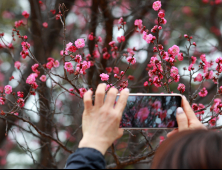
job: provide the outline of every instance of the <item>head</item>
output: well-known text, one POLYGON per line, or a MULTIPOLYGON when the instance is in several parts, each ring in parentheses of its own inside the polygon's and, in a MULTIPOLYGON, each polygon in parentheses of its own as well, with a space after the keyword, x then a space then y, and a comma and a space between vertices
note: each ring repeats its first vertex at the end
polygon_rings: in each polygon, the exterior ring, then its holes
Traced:
POLYGON ((222 133, 212 131, 200 130, 195 131, 186 131, 175 135, 171 137, 161 144, 155 155, 152 166, 152 169, 191 169, 222 169, 222 133))

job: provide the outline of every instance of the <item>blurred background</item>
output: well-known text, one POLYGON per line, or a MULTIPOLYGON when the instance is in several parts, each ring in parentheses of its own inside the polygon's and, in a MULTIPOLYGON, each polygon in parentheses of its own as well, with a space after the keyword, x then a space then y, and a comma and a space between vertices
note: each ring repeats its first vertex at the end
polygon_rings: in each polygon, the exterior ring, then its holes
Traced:
MULTIPOLYGON (((21 40, 15 36, 15 42, 12 38, 12 31, 15 21, 22 20, 28 25, 19 28, 21 35, 26 35, 29 37, 28 41, 31 45, 31 49, 38 60, 42 63, 46 63, 47 58, 51 57, 61 61, 60 51, 63 50, 63 33, 61 21, 56 17, 59 11, 59 4, 64 3, 69 10, 66 14, 66 38, 67 42, 74 42, 79 38, 88 39, 88 35, 92 32, 97 36, 101 36, 104 40, 100 45, 101 47, 107 47, 109 42, 124 34, 123 30, 118 31, 118 18, 123 17, 126 22, 125 32, 126 40, 121 47, 122 51, 135 47, 137 50, 136 55, 137 63, 130 68, 124 78, 126 81, 130 75, 129 86, 132 92, 163 92, 163 90, 154 86, 148 87, 143 86, 144 82, 148 80, 146 67, 153 55, 153 46, 146 43, 142 38, 140 34, 134 32, 135 27, 133 22, 137 19, 142 19, 145 26, 150 30, 154 27, 157 16, 157 12, 152 9, 153 0, 49 0, 0 0, 0 33, 4 32, 4 40, 8 43, 13 43, 13 49, 9 50, 3 47, 4 45, 0 40, 0 91, 5 85, 10 84, 15 92, 20 91, 26 91, 30 88, 21 80, 32 73, 31 67, 34 63, 29 58, 21 59, 20 51, 22 51, 21 40), (22 63, 21 72, 14 69, 14 61, 19 61, 22 63), (22 15, 23 10, 31 14, 27 20, 22 15), (44 22, 48 23, 48 27, 41 26, 44 22), (10 81, 12 75, 14 79, 10 81)), ((33 123, 32 125, 21 120, 0 118, 0 168, 63 168, 70 153, 57 144, 60 140, 68 150, 75 151, 81 138, 81 116, 83 109, 83 105, 82 100, 63 91, 51 81, 49 79, 44 87, 42 86, 35 96, 30 96, 26 102, 25 107, 18 115, 33 123), (34 129, 33 125, 37 127, 47 134, 50 134, 57 142, 47 138, 41 135, 34 129), (53 115, 50 128, 45 124, 45 119, 53 115)), ((188 0, 184 1, 172 0, 162 0, 162 9, 165 10, 167 22, 160 34, 160 41, 166 51, 170 47, 175 44, 179 46, 181 50, 186 56, 188 43, 184 36, 186 34, 193 36, 193 40, 197 44, 196 48, 191 48, 191 54, 199 59, 201 54, 206 54, 208 61, 215 61, 216 58, 221 56, 222 48, 222 0, 188 0)), ((126 131, 124 137, 115 143, 115 147, 111 148, 107 153, 106 157, 108 168, 115 168, 118 164, 116 157, 122 162, 118 167, 127 168, 149 168, 155 150, 167 134, 167 130, 148 130, 146 131, 126 131)), ((96 68, 93 67, 88 71, 86 79, 82 78, 75 82, 78 87, 92 88, 95 90, 99 82, 97 77, 96 68)), ((203 98, 197 97, 195 103, 208 104, 216 92, 216 87, 212 81, 205 81, 203 86, 207 88, 209 93, 207 97, 203 98)), ((184 67, 188 69, 189 63, 188 58, 181 62, 176 62, 181 75, 189 73, 184 71, 184 67)), ((87 48, 83 50, 86 55, 94 53, 95 41, 87 41, 87 48)), ((127 66, 126 60, 123 59, 118 62, 118 67, 124 70, 127 66)), ((171 90, 176 93, 180 93, 177 89, 179 83, 172 83, 171 90)), ((183 76, 180 82, 188 86, 189 77, 183 76)), ((71 88, 70 84, 55 77, 55 79, 66 87, 71 88)), ((193 92, 198 88, 199 84, 193 81, 192 86, 193 92)), ((106 62, 105 66, 110 66, 113 62, 106 62)), ((62 67, 57 70, 58 74, 62 69, 62 67)), ((104 66, 104 60, 100 61, 104 66)), ((198 69, 198 63, 194 66, 198 69)), ((218 81, 222 84, 222 78, 218 81)), ((0 106, 0 110, 5 109, 0 106)))

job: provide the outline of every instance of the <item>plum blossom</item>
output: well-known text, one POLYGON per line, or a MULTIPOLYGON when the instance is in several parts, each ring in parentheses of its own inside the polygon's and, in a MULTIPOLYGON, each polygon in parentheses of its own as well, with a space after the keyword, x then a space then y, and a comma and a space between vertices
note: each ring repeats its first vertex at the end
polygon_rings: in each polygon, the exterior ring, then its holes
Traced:
POLYGON ((24 97, 24 93, 19 91, 20 92, 17 92, 18 97, 23 98, 24 97))
POLYGON ((133 57, 128 57, 127 60, 128 62, 132 64, 132 65, 136 63, 136 59, 133 57))
POLYGON ((183 58, 183 53, 179 53, 178 55, 178 59, 179 61, 183 61, 184 57, 183 58))
POLYGON ((36 79, 36 76, 35 78, 34 74, 32 74, 27 78, 26 83, 31 85, 32 83, 33 85, 36 79))
POLYGON ((74 59, 77 63, 81 63, 82 59, 82 56, 80 55, 76 55, 75 59, 74 59))
POLYGON ((147 35, 147 32, 145 30, 143 33, 143 39, 149 44, 150 44, 154 37, 152 34, 147 35))
POLYGON ((77 39, 79 40, 75 41, 75 44, 77 48, 81 48, 85 47, 85 40, 83 39, 77 39))
POLYGON ((40 78, 40 79, 42 82, 46 82, 46 76, 44 75, 43 74, 40 78))
POLYGON ((170 49, 169 47, 168 53, 174 56, 174 57, 178 55, 180 52, 180 48, 176 45, 172 46, 170 49))
POLYGON ((141 120, 139 121, 144 122, 148 117, 150 113, 150 112, 146 106, 145 108, 141 108, 137 114, 137 117, 141 120))
POLYGON ((19 70, 21 66, 21 63, 18 61, 16 61, 14 65, 16 69, 18 69, 19 70))
POLYGON ((183 84, 179 84, 178 89, 181 93, 184 93, 185 91, 185 85, 183 84))
POLYGON ((199 96, 202 97, 206 97, 208 93, 209 92, 205 89, 207 88, 203 88, 199 93, 199 96))
POLYGON ((101 75, 100 73, 101 80, 104 81, 108 81, 109 79, 109 75, 107 74, 102 73, 101 75))
POLYGON ((153 8, 156 12, 157 11, 161 8, 162 4, 161 6, 161 1, 155 1, 153 4, 153 8))
POLYGON ((23 108, 25 106, 24 99, 20 98, 17 100, 17 102, 19 106, 19 107, 23 108))
POLYGON ((171 68, 171 73, 170 76, 172 77, 176 77, 174 76, 178 75, 179 71, 178 73, 178 68, 174 66, 171 68))
POLYGON ((114 67, 113 72, 115 74, 119 74, 119 70, 120 71, 118 67, 114 67))
POLYGON ((59 61, 57 60, 56 60, 53 65, 55 68, 58 68, 60 65, 59 61))
POLYGON ((147 87, 148 86, 148 82, 147 80, 144 84, 144 87, 147 87))
POLYGON ((141 19, 137 19, 136 21, 135 19, 134 25, 137 26, 140 30, 142 28, 143 24, 142 25, 142 20, 141 19))
POLYGON ((2 97, 0 97, 0 105, 4 105, 5 103, 5 99, 2 97))
POLYGON ((199 81, 197 82, 201 82, 203 79, 203 77, 201 73, 199 73, 195 79, 194 77, 194 82, 199 81))
POLYGON ((215 76, 212 75, 214 74, 212 70, 210 71, 209 72, 204 74, 204 77, 207 79, 211 79, 215 76))
POLYGON ((162 11, 161 10, 158 14, 158 18, 159 17, 163 19, 165 17, 165 13, 162 11))
POLYGON ((73 67, 72 63, 70 62, 66 62, 64 68, 69 72, 74 70, 73 67))
POLYGON ((12 87, 10 85, 6 85, 5 88, 5 93, 7 94, 11 94, 12 92, 12 87))
POLYGON ((45 22, 42 24, 44 28, 48 28, 48 24, 49 23, 45 22))
POLYGON ((25 18, 29 18, 30 15, 27 11, 23 11, 22 14, 25 18))
POLYGON ((83 98, 84 94, 88 91, 84 88, 81 88, 79 89, 80 93, 80 97, 83 98))
POLYGON ((117 23, 122 25, 124 20, 123 20, 122 16, 118 21, 119 22, 117 23))

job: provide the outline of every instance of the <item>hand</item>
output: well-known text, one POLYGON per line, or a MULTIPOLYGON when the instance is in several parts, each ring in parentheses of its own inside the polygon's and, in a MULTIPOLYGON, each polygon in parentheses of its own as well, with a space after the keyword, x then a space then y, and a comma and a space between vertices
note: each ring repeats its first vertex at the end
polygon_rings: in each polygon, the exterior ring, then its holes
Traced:
POLYGON ((107 94, 105 102, 104 101, 105 94, 106 84, 100 84, 96 90, 95 99, 95 106, 92 105, 92 92, 90 91, 86 92, 84 96, 84 104, 85 108, 84 110, 82 123, 83 129, 83 138, 79 144, 79 148, 85 148, 83 147, 91 148, 95 149, 99 151, 104 155, 109 147, 111 146, 114 141, 121 137, 122 137, 124 130, 119 128, 121 119, 122 118, 122 114, 125 108, 129 94, 129 90, 125 89, 121 92, 120 97, 114 109, 114 106, 118 92, 117 88, 111 88, 107 94))
POLYGON ((185 96, 183 96, 182 101, 182 107, 184 108, 178 108, 177 111, 177 116, 176 114, 178 125, 178 129, 174 130, 166 135, 169 137, 179 132, 187 130, 205 129, 207 130, 207 128, 199 121, 194 112, 190 106, 190 105, 185 96))

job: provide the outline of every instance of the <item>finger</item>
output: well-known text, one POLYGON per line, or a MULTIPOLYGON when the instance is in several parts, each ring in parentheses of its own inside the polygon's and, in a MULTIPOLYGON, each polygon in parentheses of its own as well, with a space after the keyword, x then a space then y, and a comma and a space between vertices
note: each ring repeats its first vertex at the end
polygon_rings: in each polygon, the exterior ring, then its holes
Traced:
POLYGON ((185 96, 183 96, 182 101, 182 106, 186 115, 187 115, 188 120, 198 120, 195 114, 190 105, 185 96))
POLYGON ((119 129, 118 131, 118 135, 117 139, 119 139, 123 136, 124 132, 124 130, 123 129, 119 129))
POLYGON ((183 131, 188 129, 188 120, 186 115, 184 111, 180 106, 177 110, 177 115, 176 116, 178 124, 178 129, 179 131, 183 131))
POLYGON ((86 111, 90 111, 92 108, 93 107, 92 102, 92 94, 93 94, 91 90, 87 91, 84 95, 83 99, 84 103, 84 107, 86 111))
POLYGON ((168 133, 167 136, 168 138, 176 134, 177 132, 178 134, 178 129, 174 129, 174 130, 168 133))
POLYGON ((111 88, 107 94, 105 102, 105 106, 108 108, 112 107, 112 109, 115 103, 118 92, 119 91, 115 88, 111 88))
POLYGON ((119 110, 120 114, 122 115, 123 112, 126 106, 128 97, 129 95, 129 89, 127 88, 123 90, 122 90, 120 94, 120 96, 115 107, 115 109, 119 110))
POLYGON ((95 96, 95 107, 98 108, 102 107, 104 103, 104 99, 105 95, 106 84, 99 84, 96 91, 95 96))

